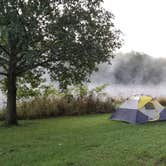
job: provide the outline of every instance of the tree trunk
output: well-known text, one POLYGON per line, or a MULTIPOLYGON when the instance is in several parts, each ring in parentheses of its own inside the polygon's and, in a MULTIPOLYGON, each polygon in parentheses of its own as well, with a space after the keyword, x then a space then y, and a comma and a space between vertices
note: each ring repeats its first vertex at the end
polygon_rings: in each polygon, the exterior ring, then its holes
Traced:
POLYGON ((7 107, 6 120, 6 124, 9 125, 17 125, 17 121, 16 104, 16 66, 12 61, 9 66, 9 68, 7 80, 7 107))

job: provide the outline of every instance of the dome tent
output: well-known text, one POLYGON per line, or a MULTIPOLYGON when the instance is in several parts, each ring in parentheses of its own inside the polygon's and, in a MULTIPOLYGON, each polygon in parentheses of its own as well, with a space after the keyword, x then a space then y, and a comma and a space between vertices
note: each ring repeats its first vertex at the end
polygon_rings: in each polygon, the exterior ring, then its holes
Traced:
POLYGON ((135 124, 138 123, 145 123, 149 121, 166 120, 166 111, 162 105, 156 100, 149 96, 133 96, 127 100, 117 109, 115 113, 112 114, 111 119, 113 120, 117 120, 124 121, 135 124))

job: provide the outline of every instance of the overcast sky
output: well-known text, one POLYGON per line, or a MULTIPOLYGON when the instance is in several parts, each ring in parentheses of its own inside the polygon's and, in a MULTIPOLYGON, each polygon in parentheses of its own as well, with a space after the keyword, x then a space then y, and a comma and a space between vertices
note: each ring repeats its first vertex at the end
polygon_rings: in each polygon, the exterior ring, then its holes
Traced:
POLYGON ((166 0, 104 0, 104 6, 109 10, 115 15, 115 20, 117 27, 121 29, 121 30, 124 34, 124 37, 125 43, 121 50, 122 51, 124 52, 133 50, 134 51, 140 51, 148 54, 155 57, 165 57, 166 59, 166 0))

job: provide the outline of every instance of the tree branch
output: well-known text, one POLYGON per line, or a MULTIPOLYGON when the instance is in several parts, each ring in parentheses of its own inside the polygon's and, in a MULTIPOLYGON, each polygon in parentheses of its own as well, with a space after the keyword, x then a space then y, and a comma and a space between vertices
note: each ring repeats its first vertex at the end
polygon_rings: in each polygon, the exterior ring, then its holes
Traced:
POLYGON ((0 75, 8 76, 7 75, 7 73, 1 72, 0 71, 0 75))
POLYGON ((43 67, 48 63, 52 61, 52 59, 50 60, 51 59, 38 63, 34 64, 25 66, 22 68, 21 68, 16 72, 17 76, 19 76, 24 73, 30 70, 32 70, 40 66, 43 67))
POLYGON ((8 63, 8 60, 5 58, 1 56, 0 57, 0 62, 3 61, 3 63, 8 63))
POLYGON ((6 70, 7 70, 8 62, 7 60, 1 57, 0 58, 0 65, 6 70))
POLYGON ((16 61, 18 62, 22 60, 22 58, 26 55, 23 54, 21 55, 18 57, 17 57, 16 61))
MULTIPOLYGON (((25 59, 22 61, 21 61, 24 56, 23 54, 21 57, 17 58, 17 63, 20 62, 20 63, 17 67, 18 69, 21 68, 25 67, 26 59, 25 59)), ((38 56, 42 55, 43 52, 42 52, 38 54, 38 56)))
POLYGON ((2 45, 0 45, 0 49, 4 51, 7 55, 11 55, 10 54, 2 45))

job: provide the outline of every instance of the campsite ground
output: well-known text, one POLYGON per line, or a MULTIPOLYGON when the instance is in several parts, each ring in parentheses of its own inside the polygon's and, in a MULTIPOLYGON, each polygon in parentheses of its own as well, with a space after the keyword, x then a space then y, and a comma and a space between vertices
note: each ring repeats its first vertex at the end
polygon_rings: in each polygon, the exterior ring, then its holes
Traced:
POLYGON ((101 115, 91 115, 76 117, 63 117, 55 119, 25 121, 21 121, 19 127, 12 127, 10 128, 0 127, 0 165, 5 166, 72 166, 107 166, 109 165, 114 166, 129 165, 136 166, 145 165, 147 166, 156 165, 162 166, 166 165, 166 122, 158 122, 141 125, 133 125, 121 122, 112 121, 108 120, 110 114, 105 114, 101 115))

